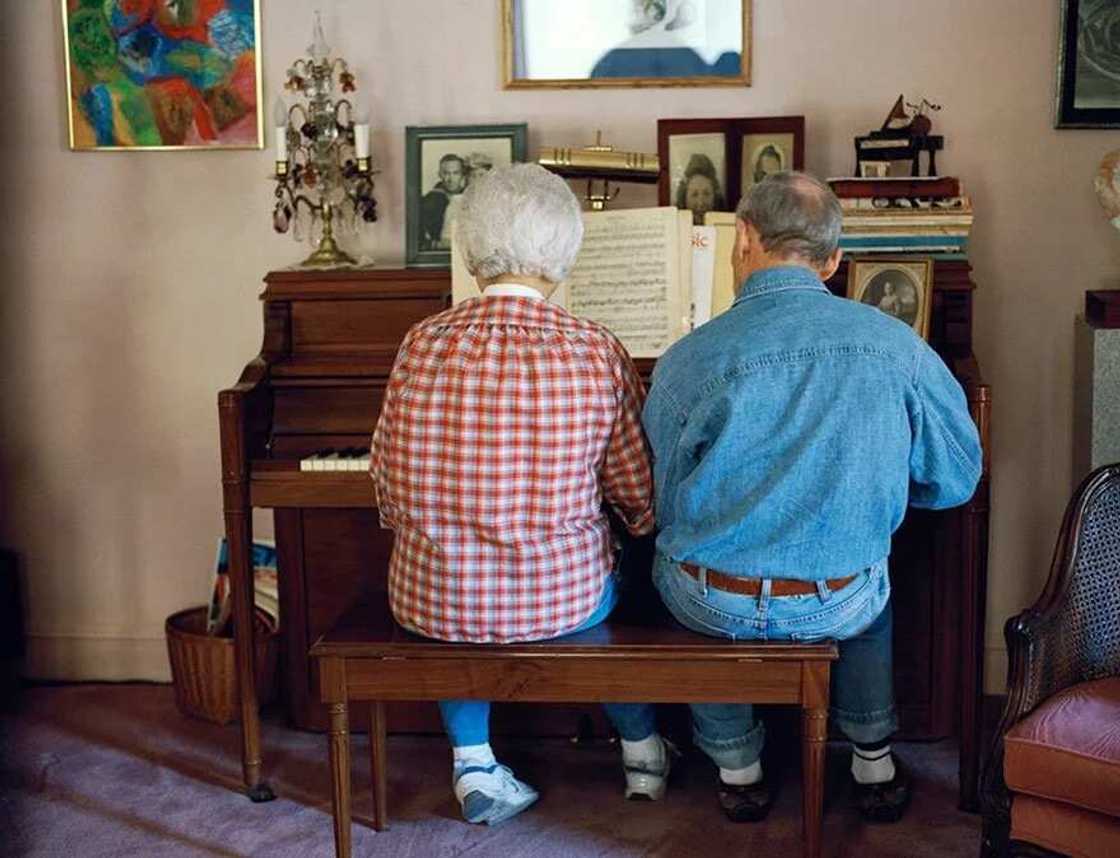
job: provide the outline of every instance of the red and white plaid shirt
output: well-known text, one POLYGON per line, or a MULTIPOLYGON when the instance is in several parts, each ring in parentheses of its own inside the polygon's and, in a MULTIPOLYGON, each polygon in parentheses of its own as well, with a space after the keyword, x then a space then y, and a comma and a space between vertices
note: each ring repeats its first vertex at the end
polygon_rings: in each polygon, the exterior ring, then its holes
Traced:
POLYGON ((653 528, 651 472, 639 416, 645 391, 634 365, 618 340, 600 325, 574 317, 523 286, 490 286, 485 294, 416 324, 407 334, 398 353, 373 439, 371 468, 383 525, 396 531, 389 573, 390 604, 397 622, 426 636, 447 640, 499 643, 552 637, 579 626, 597 606, 613 564, 611 534, 602 506, 604 496, 635 535, 653 528))

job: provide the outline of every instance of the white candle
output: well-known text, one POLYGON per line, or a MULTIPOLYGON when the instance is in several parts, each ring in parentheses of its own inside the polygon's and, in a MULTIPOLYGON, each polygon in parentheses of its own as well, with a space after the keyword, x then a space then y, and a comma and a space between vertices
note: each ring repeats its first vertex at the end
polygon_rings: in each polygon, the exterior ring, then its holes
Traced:
POLYGON ((355 153, 357 158, 368 158, 370 154, 370 128, 368 111, 363 107, 356 112, 354 128, 355 139, 354 143, 355 147, 355 153))
POLYGON ((278 96, 274 104, 274 124, 276 131, 276 162, 288 162, 287 122, 288 118, 288 110, 282 98, 278 96))

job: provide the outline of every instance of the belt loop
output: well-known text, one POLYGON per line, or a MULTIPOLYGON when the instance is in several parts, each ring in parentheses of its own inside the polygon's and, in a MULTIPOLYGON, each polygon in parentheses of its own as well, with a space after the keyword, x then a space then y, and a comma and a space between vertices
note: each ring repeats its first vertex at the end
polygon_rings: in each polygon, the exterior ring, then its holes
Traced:
POLYGON ((768 578, 763 578, 761 582, 761 588, 757 608, 760 616, 765 616, 767 609, 769 600, 771 596, 772 584, 772 579, 768 578))
POLYGON ((833 594, 832 590, 828 587, 827 580, 816 580, 817 593, 821 602, 827 602, 832 598, 833 594))
POLYGON ((698 583, 700 590, 702 596, 707 597, 709 593, 707 578, 708 569, 703 566, 698 566, 698 583))

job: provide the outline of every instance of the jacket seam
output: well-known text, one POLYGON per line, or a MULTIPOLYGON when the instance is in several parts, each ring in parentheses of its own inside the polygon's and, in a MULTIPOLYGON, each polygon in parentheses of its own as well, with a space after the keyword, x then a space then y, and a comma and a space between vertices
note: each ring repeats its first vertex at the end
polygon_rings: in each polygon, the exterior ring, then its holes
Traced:
MULTIPOLYGON (((893 361, 897 359, 890 351, 862 345, 846 345, 833 347, 805 349, 794 352, 764 355, 731 367, 718 376, 708 380, 697 391, 696 402, 725 386, 758 370, 770 367, 796 364, 824 357, 834 357, 865 356, 883 358, 893 361)), ((683 414, 685 409, 680 408, 683 414)))

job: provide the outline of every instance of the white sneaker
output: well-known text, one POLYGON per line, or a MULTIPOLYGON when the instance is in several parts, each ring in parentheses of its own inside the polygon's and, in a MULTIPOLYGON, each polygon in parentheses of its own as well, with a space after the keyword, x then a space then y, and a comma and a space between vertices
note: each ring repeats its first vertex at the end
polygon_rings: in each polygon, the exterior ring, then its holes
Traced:
POLYGON ((490 766, 469 765, 456 767, 453 774, 455 796, 460 803, 464 819, 469 822, 494 825, 515 816, 535 802, 540 796, 532 787, 516 779, 508 767, 495 764, 490 766))
POLYGON ((666 792, 668 776, 671 768, 671 757, 680 753, 673 744, 659 735, 660 745, 660 754, 658 759, 632 760, 623 755, 623 765, 626 784, 625 791, 625 799, 641 799, 654 801, 662 799, 666 792))

